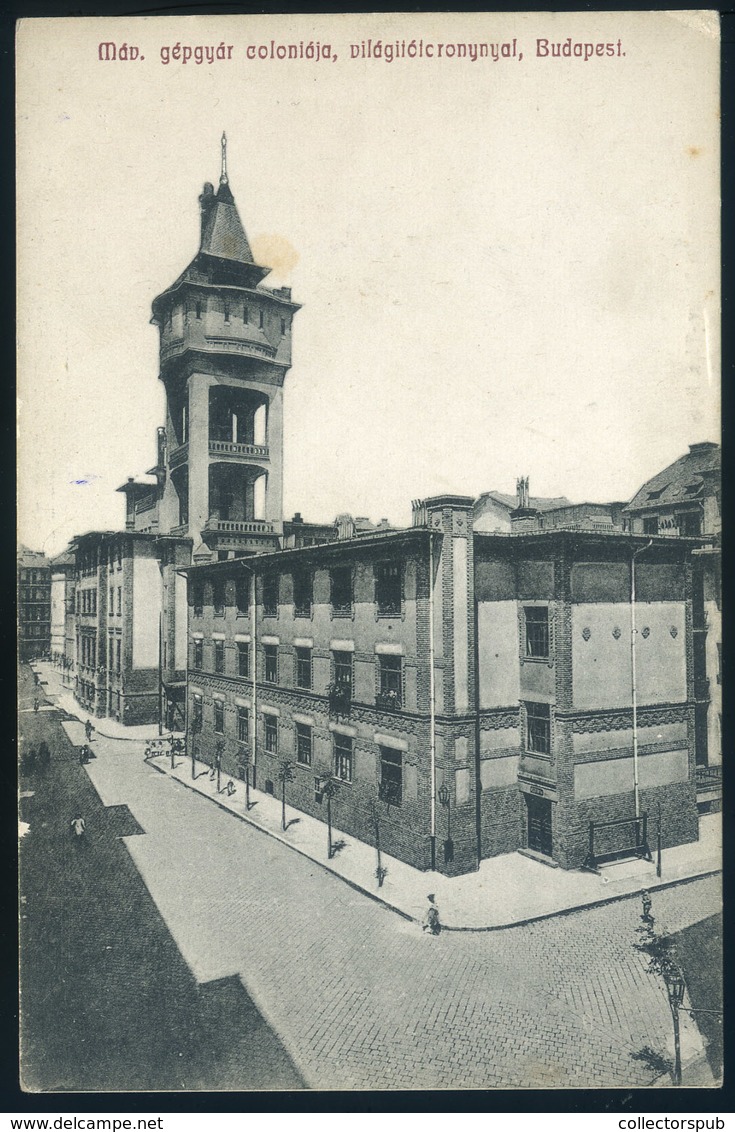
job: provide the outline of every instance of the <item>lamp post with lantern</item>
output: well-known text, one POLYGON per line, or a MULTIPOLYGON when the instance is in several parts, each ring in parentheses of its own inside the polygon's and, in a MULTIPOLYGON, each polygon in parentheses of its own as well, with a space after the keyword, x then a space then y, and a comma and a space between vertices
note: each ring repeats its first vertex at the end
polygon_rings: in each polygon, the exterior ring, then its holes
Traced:
POLYGON ((439 788, 437 795, 439 801, 442 807, 447 809, 447 835, 444 844, 444 860, 446 864, 453 860, 453 842, 451 836, 451 810, 450 806, 451 800, 451 795, 445 783, 439 788))

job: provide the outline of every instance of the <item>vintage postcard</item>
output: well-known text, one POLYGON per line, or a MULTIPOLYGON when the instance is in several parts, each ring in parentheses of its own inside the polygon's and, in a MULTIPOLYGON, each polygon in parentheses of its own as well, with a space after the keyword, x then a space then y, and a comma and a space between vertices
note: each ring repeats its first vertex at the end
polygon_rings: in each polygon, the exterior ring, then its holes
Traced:
POLYGON ((17 25, 21 1082, 27 1092, 717 1087, 722 1076, 719 275, 719 18, 713 11, 27 19, 17 25))

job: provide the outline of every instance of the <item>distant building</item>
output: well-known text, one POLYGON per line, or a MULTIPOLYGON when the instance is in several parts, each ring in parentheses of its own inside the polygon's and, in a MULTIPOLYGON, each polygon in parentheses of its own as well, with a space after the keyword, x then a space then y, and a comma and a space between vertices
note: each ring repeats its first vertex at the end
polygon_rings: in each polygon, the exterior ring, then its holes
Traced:
POLYGON ((645 483, 625 508, 632 532, 653 535, 683 535, 694 536, 704 533, 719 535, 721 531, 721 452, 718 444, 711 442, 703 442, 690 445, 689 452, 645 483))
POLYGON ((17 553, 18 633, 18 654, 20 660, 25 661, 47 656, 51 645, 51 574, 49 561, 43 553, 33 551, 21 545, 17 553))
POLYGON ((75 648, 76 633, 75 612, 76 563, 74 554, 68 549, 50 560, 51 578, 51 629, 50 652, 52 662, 60 669, 65 683, 73 685, 76 653, 75 648))
POLYGON ((722 658, 721 573, 720 543, 721 535, 721 449, 715 442, 702 442, 690 445, 688 452, 644 484, 624 510, 634 533, 669 536, 706 534, 713 536, 708 545, 693 553, 694 623, 694 644, 693 659, 696 694, 696 756, 701 783, 711 782, 717 786, 713 801, 719 796, 720 778, 712 768, 720 768, 722 759, 722 658))

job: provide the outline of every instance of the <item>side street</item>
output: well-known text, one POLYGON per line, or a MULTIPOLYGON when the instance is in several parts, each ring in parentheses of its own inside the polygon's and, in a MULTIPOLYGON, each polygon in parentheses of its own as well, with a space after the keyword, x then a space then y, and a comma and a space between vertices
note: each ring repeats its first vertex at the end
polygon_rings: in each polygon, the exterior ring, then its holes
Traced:
MULTIPOLYGON (((716 945, 720 899, 715 816, 702 818, 699 843, 663 851, 660 882, 653 861, 612 865, 603 875, 561 870, 515 855, 483 862, 479 875, 451 879, 420 872, 383 854, 384 882, 378 886, 376 848, 340 833, 337 803, 333 814, 333 857, 328 861, 324 825, 286 806, 286 831, 282 829, 282 801, 253 790, 247 812, 243 784, 209 778, 209 768, 180 756, 144 755, 157 728, 124 729, 105 719, 91 742, 95 758, 83 767, 74 756, 85 740, 82 714, 50 665, 37 664, 43 697, 38 714, 32 711, 31 677, 21 691, 21 726, 25 748, 49 734, 52 756, 47 776, 58 774, 62 756, 66 779, 77 778, 88 843, 74 860, 69 825, 74 814, 49 806, 43 831, 33 813, 45 785, 27 774, 21 781, 24 859, 29 862, 40 837, 62 844, 48 858, 63 864, 73 888, 95 884, 94 900, 69 901, 60 890, 54 914, 58 941, 27 953, 23 983, 25 1062, 29 1087, 62 1088, 95 1087, 90 1062, 73 1049, 100 1008, 95 943, 106 964, 129 964, 125 989, 175 1013, 186 1010, 188 999, 229 988, 218 1056, 196 1071, 198 1087, 424 1088, 439 1087, 628 1087, 672 1084, 662 1067, 673 1058, 673 1034, 666 991, 634 947, 644 888, 650 892, 658 925, 670 934, 698 932, 699 946, 716 945), (54 1038, 35 1022, 58 993, 66 996, 68 1075, 53 1084, 44 1074, 60 1053, 43 1047, 54 1038), (146 885, 145 913, 132 925, 121 925, 113 944, 94 939, 89 920, 113 924, 120 910, 120 880, 146 885), (87 944, 77 987, 78 1005, 71 999, 58 942, 69 939, 81 914, 87 944), (421 931, 430 893, 435 897, 443 929, 437 937, 421 931), (140 946, 149 905, 160 938, 140 960, 140 946), (112 837, 116 859, 100 860, 104 832, 112 837), (256 1058, 246 1055, 252 1027, 258 1030, 256 1058), (510 860, 524 871, 524 884, 507 874, 510 860), (45 978, 28 965, 42 961, 45 978)), ((717 1053, 685 1010, 681 1015, 683 1084, 713 1085, 718 1071, 717 1053)), ((25 931, 39 930, 32 869, 23 865, 25 931)), ((154 1042, 161 1079, 172 1081, 169 1057, 190 1058, 185 1048, 171 1049, 154 1042)), ((116 1015, 117 981, 104 972, 104 1015, 116 1015)), ((159 1025, 180 1046, 181 1025, 159 1025)), ((138 1030, 131 1010, 129 1042, 138 1030)), ((686 997, 684 1007, 705 1005, 686 997)))

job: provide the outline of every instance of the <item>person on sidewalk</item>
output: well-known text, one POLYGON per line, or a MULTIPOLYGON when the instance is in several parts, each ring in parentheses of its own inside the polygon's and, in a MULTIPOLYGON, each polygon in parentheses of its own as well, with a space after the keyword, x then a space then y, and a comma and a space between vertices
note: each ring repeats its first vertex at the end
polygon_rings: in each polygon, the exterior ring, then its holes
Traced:
POLYGON ((35 697, 33 703, 33 710, 36 714, 39 710, 40 702, 38 698, 39 697, 35 697))
POLYGON ((71 822, 71 827, 74 839, 76 843, 81 843, 85 838, 85 831, 86 827, 84 819, 81 814, 77 812, 71 822))
POLYGON ((433 935, 438 935, 441 930, 441 926, 439 916, 439 911, 435 901, 435 894, 428 894, 429 906, 427 910, 423 927, 423 931, 433 935))
POLYGON ((83 766, 90 761, 91 756, 91 752, 89 747, 84 743, 80 748, 80 765, 83 766))
POLYGON ((88 744, 92 741, 92 737, 94 730, 93 726, 90 719, 87 719, 85 723, 85 736, 88 744))

